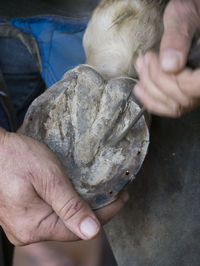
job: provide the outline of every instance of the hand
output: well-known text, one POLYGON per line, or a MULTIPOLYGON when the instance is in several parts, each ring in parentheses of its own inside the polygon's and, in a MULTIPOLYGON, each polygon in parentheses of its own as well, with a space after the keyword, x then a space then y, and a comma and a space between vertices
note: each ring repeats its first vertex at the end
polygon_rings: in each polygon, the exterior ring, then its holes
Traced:
POLYGON ((0 223, 10 241, 15 245, 23 245, 46 240, 68 241, 72 241, 79 238, 87 240, 96 236, 100 229, 100 224, 106 223, 110 219, 116 214, 128 199, 127 192, 122 193, 119 199, 112 204, 102 209, 97 211, 95 215, 87 204, 76 193, 58 161, 49 149, 44 145, 31 138, 13 133, 8 133, 0 128, 0 167, 1 171, 0 176, 0 223))
POLYGON ((159 55, 152 52, 149 52, 143 57, 138 58, 136 67, 139 75, 140 81, 138 85, 134 89, 134 93, 150 112, 160 115, 166 116, 177 117, 191 110, 200 105, 200 69, 194 71, 184 68, 186 64, 188 52, 190 48, 192 40, 196 31, 200 29, 200 2, 197 0, 171 0, 166 9, 164 15, 164 32, 161 43, 160 51, 159 55))

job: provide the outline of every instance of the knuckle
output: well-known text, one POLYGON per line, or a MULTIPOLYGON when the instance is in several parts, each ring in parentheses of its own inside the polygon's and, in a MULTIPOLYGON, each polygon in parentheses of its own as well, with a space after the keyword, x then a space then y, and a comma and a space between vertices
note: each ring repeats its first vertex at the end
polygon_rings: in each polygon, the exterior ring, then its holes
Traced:
POLYGON ((74 197, 72 198, 61 208, 59 213, 62 218, 65 222, 69 221, 70 219, 76 215, 82 210, 84 206, 83 205, 83 201, 82 203, 81 199, 78 199, 74 197))
POLYGON ((15 244, 13 245, 21 246, 33 243, 34 241, 35 243, 35 228, 31 228, 31 223, 29 220, 28 224, 22 220, 20 219, 21 220, 17 220, 13 223, 8 222, 6 227, 4 228, 3 226, 3 229, 11 243, 15 244))
POLYGON ((18 226, 17 232, 15 236, 19 244, 17 245, 26 245, 34 243, 40 240, 38 236, 36 228, 33 226, 31 226, 31 221, 29 225, 18 226))
POLYGON ((23 230, 19 230, 16 237, 19 242, 19 245, 26 245, 30 244, 34 242, 29 231, 24 229, 23 230))

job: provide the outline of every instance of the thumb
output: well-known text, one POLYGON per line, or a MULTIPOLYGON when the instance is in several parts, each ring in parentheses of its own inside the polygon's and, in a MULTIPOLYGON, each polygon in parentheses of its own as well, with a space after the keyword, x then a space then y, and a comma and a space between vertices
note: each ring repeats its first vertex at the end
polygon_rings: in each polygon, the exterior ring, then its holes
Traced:
POLYGON ((57 172, 54 177, 48 180, 47 188, 45 190, 45 195, 46 196, 42 195, 46 202, 51 206, 54 211, 59 217, 67 228, 80 238, 86 240, 94 238, 98 234, 100 230, 100 224, 97 218, 86 202, 77 194, 67 176, 61 171, 57 169, 57 172))
POLYGON ((160 54, 160 58, 162 69, 167 72, 175 73, 181 71, 184 67, 186 65, 187 57, 191 44, 193 37, 197 27, 198 18, 196 16, 196 11, 192 9, 192 6, 187 5, 192 5, 190 1, 182 1, 178 0, 176 1, 170 1, 165 11, 164 16, 164 33, 161 41, 160 54))

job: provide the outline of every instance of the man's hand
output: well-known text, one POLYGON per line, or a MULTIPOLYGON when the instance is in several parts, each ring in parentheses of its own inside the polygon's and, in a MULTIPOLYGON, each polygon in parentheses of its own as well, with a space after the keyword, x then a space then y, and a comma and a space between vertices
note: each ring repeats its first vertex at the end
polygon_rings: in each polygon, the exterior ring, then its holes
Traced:
POLYGON ((144 57, 140 57, 137 61, 137 69, 140 80, 139 84, 134 89, 134 93, 150 112, 160 115, 166 116, 177 117, 193 109, 200 104, 200 70, 192 71, 188 69, 184 69, 186 64, 188 54, 194 34, 200 29, 200 0, 171 0, 166 8, 164 16, 164 32, 161 43, 160 54, 158 55, 152 52, 147 53, 144 57))
POLYGON ((106 223, 110 219, 117 213, 128 199, 128 194, 124 191, 118 200, 112 204, 102 209, 97 211, 95 215, 90 208, 80 197, 74 190, 71 184, 58 161, 49 149, 44 145, 28 137, 16 134, 10 133, 0 129, 0 223, 10 241, 15 245, 24 245, 45 240, 72 241, 79 238, 87 240, 96 236, 100 229, 100 224, 106 223))

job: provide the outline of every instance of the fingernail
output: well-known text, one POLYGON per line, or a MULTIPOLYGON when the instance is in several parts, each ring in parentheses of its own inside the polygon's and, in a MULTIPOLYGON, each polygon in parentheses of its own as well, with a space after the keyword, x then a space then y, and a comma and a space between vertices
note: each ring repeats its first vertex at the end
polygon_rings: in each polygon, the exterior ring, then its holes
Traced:
POLYGON ((144 58, 140 57, 136 60, 136 69, 138 74, 141 72, 143 64, 143 59, 144 58))
POLYGON ((174 71, 178 70, 180 65, 181 65, 182 59, 182 54, 179 52, 175 50, 169 50, 163 53, 165 54, 162 55, 162 59, 161 61, 162 67, 164 71, 174 71))
POLYGON ((90 217, 85 218, 83 221, 82 221, 80 225, 80 229, 83 235, 84 234, 86 237, 91 238, 93 237, 98 233, 99 229, 99 225, 95 220, 90 217))

